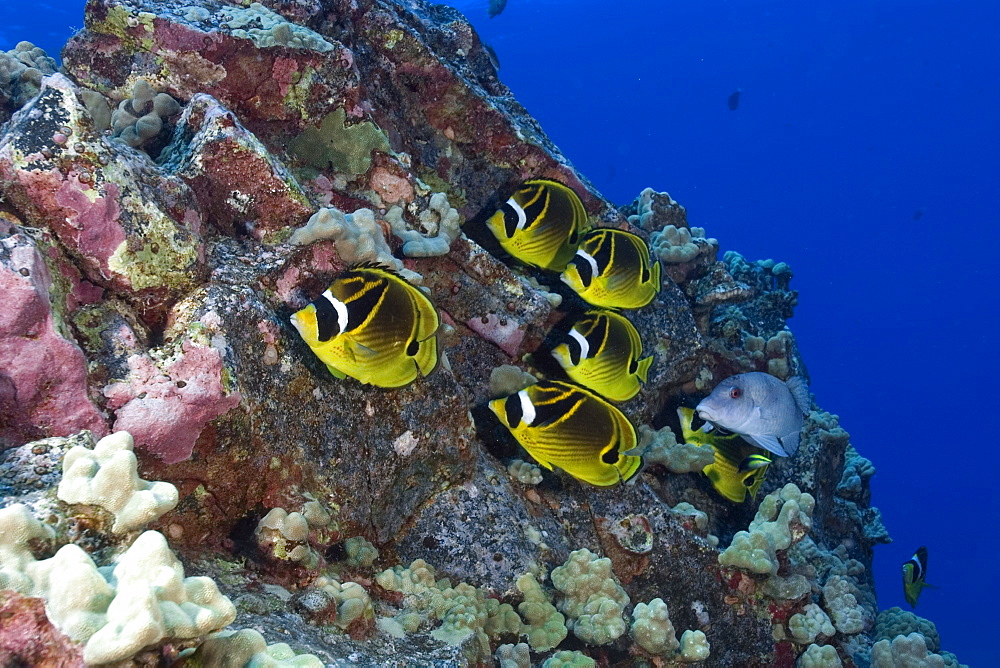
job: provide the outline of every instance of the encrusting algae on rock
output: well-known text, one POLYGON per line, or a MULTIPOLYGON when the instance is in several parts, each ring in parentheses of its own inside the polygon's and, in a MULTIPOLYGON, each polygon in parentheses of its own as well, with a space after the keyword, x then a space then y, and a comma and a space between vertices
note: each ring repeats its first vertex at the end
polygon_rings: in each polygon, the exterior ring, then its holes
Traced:
MULTIPOLYGON (((744 496, 718 494, 702 470, 718 461, 710 447, 678 441, 677 409, 696 406, 723 379, 756 371, 786 382, 806 369, 788 323, 798 299, 787 263, 725 255, 667 194, 650 189, 619 210, 593 189, 511 96, 470 24, 454 9, 427 3, 366 0, 228 5, 194 0, 180 7, 139 0, 88 3, 84 28, 65 45, 62 70, 25 44, 0 61, 0 258, 0 286, 10 299, 0 314, 0 402, 6 411, 0 425, 0 649, 25 665, 113 661, 184 665, 466 665, 498 659, 510 665, 590 665, 643 659, 725 665, 864 664, 901 656, 944 657, 927 627, 885 626, 893 638, 868 639, 877 612, 870 570, 873 546, 889 539, 870 500, 871 467, 830 414, 812 410, 800 425, 799 450, 739 478, 744 496), (412 299, 387 347, 366 338, 336 353, 334 368, 371 382, 334 379, 289 320, 316 300, 338 331, 395 331, 375 303, 353 311, 351 299, 323 291, 364 263, 412 299), (584 387, 548 356, 556 331, 569 331, 590 300, 614 310, 632 350, 613 359, 629 383, 584 387), (576 475, 547 474, 521 453, 521 444, 536 461, 576 475), (714 536, 737 536, 723 551, 714 536)), ((590 359, 569 345, 570 368, 590 359)), ((582 327, 575 342, 601 349, 582 327)))

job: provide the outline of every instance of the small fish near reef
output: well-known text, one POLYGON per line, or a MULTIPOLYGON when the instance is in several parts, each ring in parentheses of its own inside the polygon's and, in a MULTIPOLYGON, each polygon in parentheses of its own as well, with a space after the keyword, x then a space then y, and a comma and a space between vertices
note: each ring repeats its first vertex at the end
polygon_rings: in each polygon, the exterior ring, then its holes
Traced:
POLYGON ((568 382, 543 380, 506 397, 491 401, 488 406, 515 438, 538 463, 550 470, 557 466, 579 480, 597 486, 612 486, 620 482, 627 482, 641 472, 642 457, 622 454, 637 447, 636 431, 627 418, 615 407, 597 395, 584 388, 568 382))
POLYGON ((750 372, 732 376, 719 383, 708 396, 699 403, 696 409, 700 417, 718 427, 738 434, 751 443, 780 456, 789 456, 797 451, 804 416, 810 411, 811 401, 805 380, 800 377, 794 377, 785 382, 764 372, 750 372))
POLYGON ((936 588, 925 582, 928 552, 926 546, 921 546, 909 560, 904 563, 902 567, 904 598, 911 607, 915 608, 919 597, 924 588, 936 588))
POLYGON ((562 342, 553 348, 552 355, 563 368, 570 379, 613 401, 625 401, 635 396, 647 379, 648 371, 653 360, 652 355, 641 360, 642 344, 638 331, 626 318, 614 312, 597 309, 587 311, 582 318, 576 321, 562 342))
POLYGON ((308 345, 336 378, 350 376, 363 383, 391 389, 407 385, 419 375, 427 376, 436 367, 438 359, 436 333, 440 323, 438 312, 426 295, 385 266, 365 264, 353 267, 336 277, 327 290, 313 302, 291 316, 291 322, 308 345))
POLYGON ((545 179, 527 180, 485 223, 504 250, 518 260, 526 264, 548 270, 562 272, 576 252, 581 236, 588 228, 586 211, 578 195, 570 188, 556 181, 545 179))
POLYGON ((742 92, 740 88, 731 93, 727 100, 728 108, 733 111, 737 110, 739 106, 741 94, 742 92))
POLYGON ((661 289, 661 268, 657 260, 651 260, 649 248, 643 239, 631 233, 612 228, 599 228, 591 231, 584 236, 576 253, 562 274, 561 279, 583 299, 592 305, 612 309, 635 309, 647 305, 661 289))
POLYGON ((692 426, 695 410, 682 406, 677 412, 680 419, 682 434, 685 443, 711 447, 715 450, 715 461, 703 469, 703 473, 708 477, 716 491, 726 498, 736 503, 743 503, 749 497, 753 501, 764 480, 771 461, 762 451, 746 442, 738 433, 723 433, 721 429, 705 425, 695 431, 692 426))
POLYGON ((507 0, 490 0, 489 3, 488 10, 489 18, 493 18, 497 16, 502 13, 505 8, 507 4, 507 0))

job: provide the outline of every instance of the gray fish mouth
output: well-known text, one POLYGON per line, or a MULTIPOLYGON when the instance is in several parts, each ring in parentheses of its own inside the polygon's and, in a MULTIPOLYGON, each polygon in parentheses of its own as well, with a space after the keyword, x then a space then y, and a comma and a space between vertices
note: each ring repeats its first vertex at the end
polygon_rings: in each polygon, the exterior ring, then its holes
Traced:
POLYGON ((712 421, 713 417, 711 411, 698 405, 695 410, 700 418, 707 421, 712 421))

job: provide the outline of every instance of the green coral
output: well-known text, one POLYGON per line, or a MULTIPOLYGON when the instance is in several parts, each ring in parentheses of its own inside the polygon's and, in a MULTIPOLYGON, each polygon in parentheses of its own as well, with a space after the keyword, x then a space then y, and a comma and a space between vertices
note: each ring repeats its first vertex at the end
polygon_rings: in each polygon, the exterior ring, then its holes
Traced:
POLYGON ((371 155, 372 151, 390 152, 390 146, 384 133, 372 121, 366 121, 349 126, 345 125, 346 113, 345 108, 340 107, 326 115, 318 128, 307 128, 289 145, 289 151, 307 164, 318 169, 331 168, 336 171, 352 175, 363 174, 370 169, 372 160, 371 155))
POLYGON ((832 637, 836 631, 828 615, 816 603, 811 603, 804 608, 803 612, 792 615, 788 622, 789 629, 795 641, 804 644, 813 643, 819 635, 832 637))
POLYGON ((531 648, 537 651, 547 651, 557 646, 569 634, 565 622, 565 618, 549 600, 541 586, 532 574, 528 573, 518 578, 516 585, 524 597, 524 601, 518 605, 518 610, 527 622, 521 627, 520 634, 526 637, 531 648))
POLYGON ((435 580, 436 573, 433 567, 418 558, 407 569, 399 566, 383 571, 375 579, 385 589, 406 594, 403 614, 397 615, 396 620, 403 630, 411 632, 420 627, 422 620, 438 620, 442 623, 431 632, 431 636, 454 646, 464 646, 471 639, 472 661, 480 661, 491 655, 490 639, 518 633, 521 628, 521 620, 510 605, 486 596, 482 590, 465 583, 460 583, 453 587, 448 579, 435 580))
POLYGON ((666 603, 661 598, 655 598, 648 604, 639 602, 633 610, 633 623, 631 629, 631 635, 640 647, 651 654, 665 656, 676 652, 680 646, 675 634, 675 630, 669 617, 666 603))
POLYGON ((369 567, 378 559, 379 553, 377 549, 368 541, 363 537, 357 536, 345 540, 344 547, 347 556, 345 560, 348 565, 357 568, 363 567, 365 568, 369 567))
POLYGON ((811 644, 796 661, 796 668, 839 668, 843 665, 835 647, 831 646, 823 646, 811 644))
POLYGON ((595 660, 579 651, 560 651, 551 656, 542 664, 542 668, 589 668, 597 665, 595 660))
POLYGON ((734 537, 730 546, 719 555, 719 564, 726 566, 732 566, 760 574, 777 575, 779 563, 777 552, 786 550, 806 536, 811 526, 811 515, 816 502, 810 494, 801 492, 796 485, 789 483, 783 488, 768 495, 762 500, 754 519, 746 531, 740 531, 734 537))
POLYGON ((900 635, 891 640, 885 639, 880 640, 873 645, 871 653, 871 668, 893 668, 897 666, 905 666, 915 668, 944 668, 946 662, 940 655, 929 652, 924 636, 915 632, 906 636, 900 635))
POLYGON ((227 630, 211 634, 205 639, 197 649, 184 650, 180 655, 184 660, 183 665, 192 668, 322 668, 323 662, 315 656, 310 654, 297 655, 286 643, 267 644, 262 634, 253 629, 242 629, 237 631, 227 630))
POLYGON ((679 657, 682 662, 696 662, 706 660, 710 655, 710 647, 704 632, 700 630, 686 630, 682 635, 680 641, 680 652, 679 657))
POLYGON ((613 573, 610 558, 600 558, 586 549, 573 551, 565 564, 553 570, 551 575, 554 586, 563 594, 558 608, 567 616, 567 624, 579 639, 590 644, 604 644, 609 643, 624 634, 627 627, 622 615, 629 602, 629 597, 619 584, 613 573))
POLYGON ((654 430, 645 425, 641 425, 637 428, 639 444, 635 451, 642 454, 645 462, 661 464, 674 473, 700 472, 706 466, 713 463, 715 458, 714 450, 687 443, 678 443, 675 435, 670 427, 666 426, 658 430, 654 430))

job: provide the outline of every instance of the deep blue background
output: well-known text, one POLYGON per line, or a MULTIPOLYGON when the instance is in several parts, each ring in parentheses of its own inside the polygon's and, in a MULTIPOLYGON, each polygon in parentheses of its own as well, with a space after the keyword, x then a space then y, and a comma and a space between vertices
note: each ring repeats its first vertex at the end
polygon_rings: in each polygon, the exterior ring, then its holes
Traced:
MULTIPOLYGON (((994 42, 1000 26, 1000 6, 992 2, 773 0, 666 2, 655 0, 510 0, 504 14, 488 20, 485 0, 451 2, 463 11, 500 56, 502 78, 568 157, 608 198, 628 203, 646 186, 667 191, 688 209, 689 220, 751 260, 768 257, 791 264, 801 299, 792 326, 812 377, 812 388, 821 407, 839 415, 856 448, 876 464, 873 500, 896 542, 876 548, 875 567, 880 607, 904 606, 898 568, 921 543, 929 546, 929 580, 941 588, 924 592, 917 612, 937 623, 944 647, 972 666, 1000 665, 1000 644, 995 637, 1000 586, 996 565, 1000 508, 994 427, 997 410, 998 217, 996 201, 1000 147, 1000 56, 994 42), (725 98, 738 87, 744 91, 738 111, 729 111, 725 98)), ((53 54, 82 20, 82 0, 23 5, 0 0, 0 49, 29 38, 53 54)))

